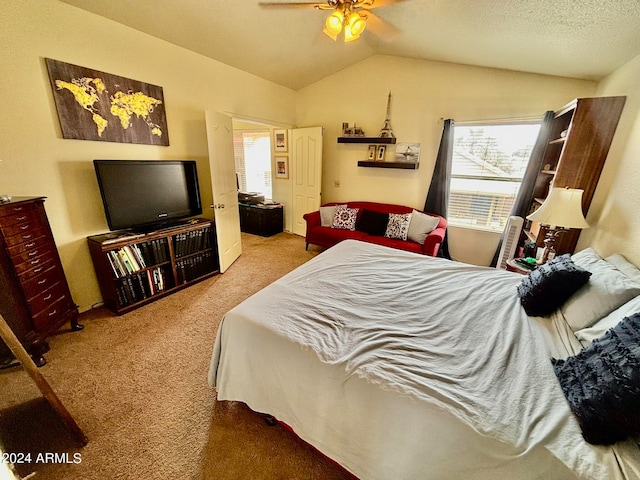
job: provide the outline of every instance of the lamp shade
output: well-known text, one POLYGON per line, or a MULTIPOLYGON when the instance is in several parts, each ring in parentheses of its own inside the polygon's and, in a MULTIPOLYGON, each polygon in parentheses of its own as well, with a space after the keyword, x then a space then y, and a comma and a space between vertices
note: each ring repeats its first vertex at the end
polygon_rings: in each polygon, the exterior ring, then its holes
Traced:
POLYGON ((366 26, 366 22, 364 18, 360 16, 357 12, 352 12, 349 16, 347 22, 350 29, 352 35, 358 36, 365 30, 366 26))
POLYGON ((343 12, 337 10, 330 15, 327 19, 325 23, 325 30, 331 34, 336 36, 341 32, 343 25, 344 16, 343 12))
POLYGON ((541 206, 533 213, 526 218, 530 220, 538 222, 541 224, 550 226, 552 228, 558 227, 583 229, 589 227, 582 212, 582 200, 583 190, 579 189, 561 188, 552 188, 549 194, 541 206))

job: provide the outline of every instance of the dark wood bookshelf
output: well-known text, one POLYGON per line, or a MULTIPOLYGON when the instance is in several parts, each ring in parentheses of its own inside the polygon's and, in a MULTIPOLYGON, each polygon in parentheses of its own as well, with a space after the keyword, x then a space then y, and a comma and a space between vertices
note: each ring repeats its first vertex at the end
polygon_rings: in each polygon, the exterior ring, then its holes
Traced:
POLYGON ((404 169, 417 170, 419 167, 419 163, 399 162, 372 161, 358 161, 358 166, 361 167, 386 168, 404 169))
MULTIPOLYGON (((582 201, 583 215, 587 214, 615 133, 626 99, 623 95, 609 97, 579 98, 574 100, 555 112, 546 140, 546 145, 530 204, 529 213, 535 211, 544 201, 552 187, 566 187, 584 190, 582 201)), ((542 247, 548 228, 535 222, 526 221, 521 242, 534 242, 536 247, 542 247)), ((559 237, 555 245, 556 254, 573 253, 581 231, 577 229, 570 229, 559 237)))
POLYGON ((219 265, 214 222, 206 219, 195 219, 187 224, 146 233, 114 232, 88 237, 88 245, 105 306, 118 315, 126 313, 219 273, 219 265))
POLYGON ((337 137, 337 143, 370 144, 396 144, 396 137, 387 138, 389 137, 365 137, 354 136, 350 137, 337 137))

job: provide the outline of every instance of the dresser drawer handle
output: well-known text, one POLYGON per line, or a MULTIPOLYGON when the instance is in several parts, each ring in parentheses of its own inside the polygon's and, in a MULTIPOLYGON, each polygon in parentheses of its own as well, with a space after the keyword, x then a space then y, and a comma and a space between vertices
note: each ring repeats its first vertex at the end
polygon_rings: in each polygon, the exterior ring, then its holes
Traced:
POLYGON ((22 216, 17 219, 18 221, 22 221, 28 218, 26 217, 28 216, 22 216))
POLYGON ((47 301, 51 299, 52 298, 52 294, 47 295, 45 298, 42 299, 45 301, 47 301))
POLYGON ((15 207, 12 209, 17 212, 22 210, 24 208, 22 207, 15 207))
POLYGON ((54 310, 48 314, 49 317, 53 316, 57 313, 57 309, 55 310, 54 310))
POLYGON ((25 230, 29 228, 29 225, 24 225, 20 227, 22 229, 20 230, 25 230))
POLYGON ((47 283, 47 279, 43 279, 43 280, 38 281, 38 285, 42 285, 46 283, 47 283))
POLYGON ((27 240, 31 238, 32 236, 32 234, 27 234, 29 235, 23 235, 23 240, 27 240))
POLYGON ((31 248, 37 244, 34 242, 30 243, 25 245, 26 248, 31 248))
POLYGON ((33 257, 31 256, 36 256, 38 253, 38 251, 36 250, 34 251, 29 253, 28 256, 33 257))
POLYGON ((35 274, 40 273, 43 269, 43 267, 40 267, 36 269, 32 272, 35 274))
POLYGON ((36 264, 40 263, 40 259, 37 259, 33 260, 29 263, 32 265, 38 265, 36 264))

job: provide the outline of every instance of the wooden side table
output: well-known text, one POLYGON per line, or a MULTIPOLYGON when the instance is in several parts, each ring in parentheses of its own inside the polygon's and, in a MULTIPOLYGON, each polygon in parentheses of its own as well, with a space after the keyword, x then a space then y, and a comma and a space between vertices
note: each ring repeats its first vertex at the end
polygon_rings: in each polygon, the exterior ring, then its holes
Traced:
POLYGON ((516 259, 513 258, 506 261, 506 270, 509 271, 518 273, 523 275, 527 275, 532 271, 536 269, 528 269, 517 262, 516 263, 516 259))

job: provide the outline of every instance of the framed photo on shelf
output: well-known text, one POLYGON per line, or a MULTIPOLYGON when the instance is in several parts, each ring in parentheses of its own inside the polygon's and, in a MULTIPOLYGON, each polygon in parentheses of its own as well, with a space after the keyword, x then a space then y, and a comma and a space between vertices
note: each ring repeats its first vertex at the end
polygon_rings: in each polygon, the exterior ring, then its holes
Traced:
POLYGON ((369 145, 368 150, 368 160, 371 161, 375 161, 376 157, 376 145, 369 145))
POLYGON ((274 150, 277 152, 288 152, 287 130, 285 129, 274 129, 274 150))
POLYGON ((420 159, 420 155, 421 143, 398 143, 396 146, 395 156, 394 161, 401 163, 413 163, 418 164, 420 159))
POLYGON ((377 146, 376 155, 376 161, 384 161, 385 159, 386 149, 386 145, 379 145, 377 146))
POLYGON ((275 156, 275 162, 276 168, 275 177, 281 179, 289 179, 288 170, 288 156, 275 156))

